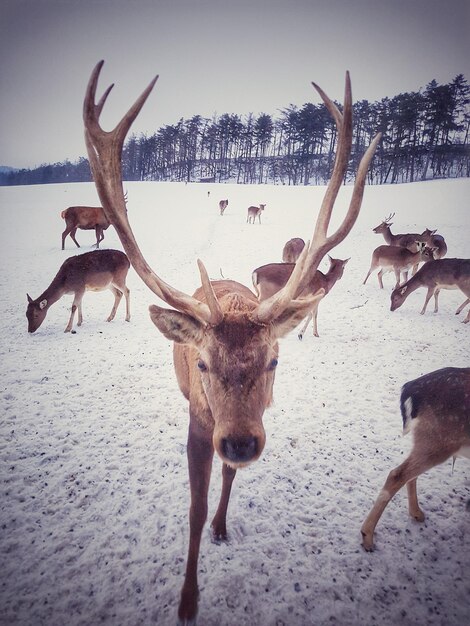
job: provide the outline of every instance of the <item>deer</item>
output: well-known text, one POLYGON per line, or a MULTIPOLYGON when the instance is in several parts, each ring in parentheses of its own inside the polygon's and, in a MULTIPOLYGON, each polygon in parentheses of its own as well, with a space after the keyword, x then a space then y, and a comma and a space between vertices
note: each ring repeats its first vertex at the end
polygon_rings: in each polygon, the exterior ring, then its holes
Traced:
POLYGON ((361 530, 363 547, 367 551, 374 550, 374 531, 386 507, 395 494, 406 484, 407 489, 409 514, 416 521, 423 522, 426 516, 419 505, 417 494, 417 479, 421 474, 453 457, 462 457, 470 459, 470 368, 447 367, 424 375, 405 384, 401 392, 400 405, 403 422, 403 435, 411 430, 413 437, 412 449, 406 460, 390 472, 372 508, 362 524, 361 530))
POLYGON ((65 247, 65 240, 68 234, 79 248, 80 246, 75 236, 77 229, 88 230, 95 230, 96 238, 96 248, 99 248, 99 244, 104 238, 104 232, 110 225, 103 211, 102 207, 78 206, 71 206, 61 212, 61 216, 65 221, 66 227, 62 234, 62 251, 65 247))
POLYGON ((178 290, 158 276, 143 257, 129 222, 122 190, 121 154, 126 135, 157 81, 156 76, 113 130, 104 132, 98 120, 112 86, 108 88, 96 103, 97 82, 103 65, 101 60, 93 70, 86 91, 83 113, 86 145, 95 184, 107 218, 115 228, 133 268, 152 292, 170 308, 152 304, 149 308, 151 321, 164 336, 173 342, 173 363, 180 390, 189 403, 189 418, 187 450, 190 489, 189 546, 184 579, 178 609, 180 624, 194 624, 198 608, 198 564, 201 536, 208 514, 208 492, 214 453, 222 460, 222 488, 219 503, 211 524, 213 536, 218 540, 227 540, 226 516, 233 482, 237 471, 260 459, 266 440, 263 419, 264 412, 272 402, 275 373, 279 358, 279 340, 293 330, 324 294, 323 288, 313 296, 299 297, 306 283, 324 256, 347 236, 356 221, 361 205, 368 167, 381 135, 376 136, 360 161, 350 204, 341 224, 334 233, 328 234, 328 228, 335 200, 345 175, 352 144, 352 103, 350 77, 347 73, 343 113, 318 85, 314 85, 335 120, 338 134, 338 147, 332 176, 318 216, 312 240, 306 246, 285 286, 270 298, 260 303, 251 289, 233 280, 210 280, 203 262, 197 259, 201 283, 192 296, 178 290))
MULTIPOLYGON (((431 260, 424 265, 418 272, 402 285, 395 288, 391 295, 391 311, 394 311, 401 306, 408 296, 417 289, 421 287, 427 287, 428 290, 426 295, 424 304, 420 314, 424 315, 429 301, 434 294, 435 304, 434 312, 438 313, 438 297, 441 289, 460 289, 468 298, 460 305, 456 311, 456 316, 460 313, 470 301, 470 259, 448 258, 447 259, 431 260)), ((463 321, 464 324, 470 322, 470 309, 467 316, 463 321)))
POLYGON ((225 209, 227 208, 228 204, 228 199, 224 200, 220 200, 219 203, 219 207, 220 215, 224 215, 225 209))
POLYGON ((387 245, 399 246, 407 248, 413 252, 417 252, 418 248, 417 242, 421 236, 417 233, 396 234, 392 234, 391 227, 393 224, 391 221, 396 213, 392 213, 382 221, 377 227, 373 228, 373 232, 377 234, 382 234, 387 245))
POLYGON ((418 241, 423 243, 427 246, 432 249, 434 258, 435 260, 439 260, 445 256, 447 252, 447 245, 445 240, 442 235, 436 234, 437 230, 431 230, 427 228, 418 238, 418 241))
POLYGON ((379 288, 384 289, 382 277, 384 273, 394 271, 396 279, 396 283, 395 288, 400 285, 401 272, 403 274, 405 282, 408 277, 408 271, 417 264, 422 261, 426 263, 434 258, 432 250, 423 244, 419 244, 418 252, 411 252, 408 248, 392 245, 383 245, 378 247, 373 251, 370 268, 363 282, 365 285, 372 272, 379 268, 378 276, 379 288))
MULTIPOLYGON (((295 263, 272 263, 260 267, 254 270, 252 274, 252 281, 259 301, 265 300, 281 289, 287 282, 295 267, 295 263)), ((319 289, 324 289, 325 296, 343 275, 345 266, 350 259, 341 260, 333 258, 328 254, 330 265, 328 272, 324 274, 320 270, 316 270, 312 277, 308 282, 304 291, 301 295, 305 296, 317 293, 319 289)), ((302 340, 305 332, 313 317, 313 335, 319 338, 317 323, 319 300, 308 314, 304 325, 298 336, 299 340, 302 340)))
POLYGON ((108 288, 113 292, 115 299, 111 312, 107 319, 110 323, 114 318, 123 294, 126 300, 126 321, 130 321, 130 292, 126 284, 126 278, 130 265, 128 258, 124 253, 118 250, 106 249, 108 250, 97 250, 70 257, 63 262, 57 274, 44 292, 38 298, 33 299, 27 294, 28 304, 26 314, 28 322, 28 332, 33 333, 41 326, 51 306, 66 294, 74 294, 70 318, 64 332, 72 332, 75 313, 78 309, 78 327, 83 323, 82 306, 82 300, 86 291, 101 291, 108 288))
POLYGON ((282 261, 285 263, 295 263, 300 255, 300 254, 305 246, 305 241, 301 238, 293 238, 286 242, 284 246, 282 254, 282 261))
POLYGON ((247 223, 253 223, 254 225, 256 217, 258 217, 258 220, 261 225, 261 215, 262 211, 264 211, 266 205, 261 203, 258 207, 254 206, 250 206, 247 211, 247 223))

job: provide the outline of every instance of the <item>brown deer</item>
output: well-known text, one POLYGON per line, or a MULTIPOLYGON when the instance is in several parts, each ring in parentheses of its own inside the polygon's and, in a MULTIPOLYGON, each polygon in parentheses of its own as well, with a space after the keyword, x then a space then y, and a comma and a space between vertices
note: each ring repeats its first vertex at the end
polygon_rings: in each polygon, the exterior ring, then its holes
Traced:
POLYGON ((395 213, 391 213, 385 220, 380 223, 377 227, 373 228, 373 232, 377 234, 382 234, 385 240, 388 245, 399 246, 407 248, 413 252, 418 251, 418 241, 421 236, 417 233, 396 234, 392 234, 390 227, 394 224, 390 220, 394 217, 395 213))
POLYGON ((374 550, 374 530, 387 505, 396 493, 406 484, 408 495, 408 507, 410 516, 421 523, 426 518, 419 505, 417 497, 417 478, 426 471, 452 457, 463 456, 470 460, 470 368, 460 368, 448 367, 427 374, 403 385, 400 402, 404 435, 411 430, 413 435, 413 446, 407 460, 391 471, 371 510, 362 525, 362 545, 368 551, 374 550))
POLYGON ((76 206, 71 206, 61 212, 61 217, 66 221, 66 227, 62 234, 62 250, 64 250, 66 237, 70 234, 70 236, 78 248, 80 246, 75 237, 77 229, 88 230, 95 230, 96 238, 96 247, 99 248, 99 244, 104 238, 104 232, 110 225, 103 211, 102 207, 76 206))
MULTIPOLYGON (((270 297, 284 287, 291 275, 295 267, 294 263, 272 263, 260 267, 254 270, 252 274, 252 281, 259 300, 262 301, 270 297)), ((300 296, 304 297, 318 292, 318 290, 323 289, 326 295, 343 275, 345 266, 349 259, 343 260, 339 259, 335 259, 328 255, 330 266, 328 271, 325 275, 320 270, 316 270, 312 278, 308 282, 300 296)), ((302 340, 307 327, 313 317, 313 333, 315 337, 319 337, 317 323, 319 300, 309 312, 305 323, 298 335, 298 339, 302 340)))
POLYGON ((373 251, 370 268, 363 282, 365 285, 372 272, 379 268, 378 276, 379 288, 384 289, 382 278, 383 274, 389 272, 394 271, 396 279, 396 288, 400 285, 401 272, 403 274, 405 282, 408 277, 408 271, 420 262, 427 262, 433 259, 433 254, 430 248, 421 243, 417 252, 412 252, 407 248, 398 246, 384 245, 378 247, 373 251))
POLYGON ((261 215, 262 211, 264 211, 266 205, 261 203, 258 207, 252 206, 249 207, 247 213, 247 223, 253 223, 254 225, 256 217, 258 217, 259 222, 261 225, 261 215))
POLYGON ((282 259, 284 263, 295 263, 300 255, 302 251, 305 246, 304 240, 300 238, 293 238, 287 241, 283 249, 282 255, 282 259))
POLYGON ((430 248, 433 252, 434 259, 437 260, 442 258, 446 255, 447 251, 447 245, 445 240, 443 236, 436 234, 436 230, 427 229, 418 237, 418 241, 423 243, 430 248))
POLYGON ((61 266, 57 274, 49 286, 39 297, 34 300, 27 294, 28 304, 26 314, 28 321, 28 332, 33 333, 40 327, 44 320, 50 307, 62 297, 67 294, 74 294, 70 318, 64 332, 71 332, 75 313, 78 309, 78 326, 82 325, 82 299, 86 290, 100 291, 108 288, 114 293, 115 299, 111 312, 107 319, 108 323, 113 320, 123 294, 126 300, 126 321, 130 321, 130 292, 126 285, 126 278, 130 264, 126 255, 121 251, 107 249, 109 250, 97 250, 68 258, 61 266))
POLYGON ((219 539, 227 539, 226 514, 233 480, 237 470, 257 460, 266 444, 262 420, 265 409, 271 404, 275 370, 279 355, 278 340, 298 325, 324 291, 306 298, 298 297, 310 275, 314 273, 322 257, 346 237, 356 220, 359 212, 368 167, 380 137, 376 137, 360 162, 350 206, 343 221, 334 234, 327 235, 333 205, 344 178, 352 143, 352 106, 349 74, 346 79, 345 101, 342 113, 320 88, 316 87, 336 122, 338 137, 338 150, 332 176, 317 221, 312 243, 305 248, 284 288, 263 302, 258 302, 252 291, 243 285, 231 280, 210 281, 204 265, 198 260, 202 286, 191 296, 179 291, 162 280, 148 265, 141 253, 129 223, 122 191, 121 153, 126 134, 150 93, 157 79, 153 80, 112 132, 104 132, 100 126, 99 117, 111 88, 95 103, 96 88, 103 61, 93 71, 87 89, 84 106, 85 138, 93 176, 106 216, 115 228, 133 267, 150 289, 173 309, 150 305, 150 317, 161 333, 174 342, 174 366, 180 389, 189 402, 189 429, 187 447, 191 500, 189 519, 190 533, 187 567, 178 612, 180 623, 194 623, 197 612, 198 598, 197 567, 201 535, 207 516, 207 498, 214 450, 222 460, 222 493, 212 524, 213 535, 219 539))
MULTIPOLYGON (((435 304, 434 312, 438 313, 438 297, 441 289, 459 289, 468 297, 457 310, 456 314, 460 313, 470 301, 470 259, 455 259, 448 259, 432 260, 428 262, 413 276, 404 284, 395 288, 391 295, 391 312, 399 308, 410 294, 420 287, 426 287, 428 289, 423 307, 420 313, 424 315, 429 301, 434 294, 435 304)), ((462 322, 466 323, 470 322, 470 309, 467 316, 462 322)))
POLYGON ((220 215, 224 215, 225 209, 227 208, 228 204, 228 199, 224 200, 220 200, 219 203, 219 207, 220 215))

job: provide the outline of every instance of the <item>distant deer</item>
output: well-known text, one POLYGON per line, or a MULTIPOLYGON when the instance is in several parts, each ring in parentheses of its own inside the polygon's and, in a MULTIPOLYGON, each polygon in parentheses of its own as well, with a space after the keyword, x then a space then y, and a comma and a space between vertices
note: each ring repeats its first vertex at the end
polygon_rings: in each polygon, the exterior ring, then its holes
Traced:
POLYGON ((401 272, 406 282, 408 275, 408 271, 417 264, 422 261, 426 263, 434 258, 431 250, 423 244, 420 244, 418 252, 411 252, 408 248, 397 246, 385 245, 377 247, 372 254, 371 265, 369 270, 363 282, 365 285, 372 272, 379 268, 378 279, 380 288, 384 289, 382 278, 383 274, 392 271, 395 273, 396 283, 395 288, 400 285, 401 272))
POLYGON ((247 223, 253 223, 254 225, 256 217, 258 217, 259 223, 261 223, 261 215, 262 211, 264 211, 266 205, 261 203, 258 207, 252 206, 249 207, 247 213, 247 223))
POLYGON ((104 231, 108 228, 110 224, 103 211, 102 207, 76 206, 71 206, 61 212, 61 217, 66 221, 66 227, 62 235, 62 250, 64 250, 66 237, 70 234, 70 236, 78 248, 80 246, 75 237, 77 229, 88 230, 95 230, 96 238, 96 247, 99 248, 99 244, 104 238, 104 231))
MULTIPOLYGON (((291 275, 295 267, 294 263, 272 263, 260 267, 254 270, 252 274, 252 281, 259 300, 262 301, 267 299, 284 287, 291 275)), ((349 259, 343 260, 339 259, 335 259, 328 255, 330 266, 328 271, 325 275, 320 270, 316 270, 313 276, 306 284, 305 288, 300 292, 299 296, 303 297, 317 293, 319 289, 323 289, 326 295, 343 275, 345 266, 349 259)), ((307 327, 313 317, 313 333, 315 337, 319 337, 317 323, 319 300, 315 305, 308 313, 306 321, 302 329, 298 334, 298 338, 302 340, 307 327)))
POLYGON ((436 234, 436 230, 427 229, 418 237, 418 241, 422 242, 427 246, 433 251, 434 259, 437 260, 442 258, 446 255, 447 251, 447 245, 445 240, 443 236, 436 234))
POLYGON ((300 255, 305 245, 304 239, 299 238, 293 238, 287 241, 283 249, 282 257, 283 263, 295 263, 300 255))
POLYGON ((228 199, 224 200, 220 200, 219 203, 219 207, 220 215, 223 215, 226 208, 227 208, 228 204, 228 199))
MULTIPOLYGON (((428 291, 425 300, 424 305, 420 313, 424 315, 427 306, 430 299, 434 294, 435 304, 434 312, 438 313, 438 297, 441 289, 459 289, 468 297, 457 310, 456 314, 460 313, 470 301, 470 259, 448 259, 432 260, 426 263, 418 272, 402 285, 395 288, 391 295, 391 312, 399 308, 410 294, 420 287, 427 287, 428 291)), ((466 323, 470 322, 470 309, 467 316, 462 322, 466 323)))
POLYGON ((180 389, 189 403, 189 422, 187 450, 191 500, 189 518, 189 543, 186 570, 178 611, 180 624, 195 624, 198 607, 198 561, 202 534, 208 512, 208 492, 214 452, 222 459, 222 491, 212 525, 213 536, 220 541, 227 538, 226 518, 232 485, 237 471, 260 458, 265 446, 266 437, 262 416, 272 400, 274 380, 279 353, 278 340, 294 329, 323 294, 323 289, 313 297, 301 298, 297 296, 324 256, 345 239, 352 228, 359 213, 368 168, 380 138, 376 136, 360 161, 349 207, 339 227, 328 236, 329 225, 335 199, 342 185, 351 153, 353 128, 351 84, 347 73, 344 104, 341 111, 321 89, 314 85, 335 121, 337 132, 337 153, 330 182, 318 215, 312 244, 306 245, 284 289, 260 303, 249 288, 235 281, 227 280, 211 281, 202 262, 198 261, 201 284, 192 297, 171 286, 151 270, 140 250, 129 222, 122 191, 121 152, 128 131, 155 85, 156 77, 111 132, 102 130, 99 117, 112 87, 96 102, 96 89, 103 61, 95 67, 88 84, 83 110, 87 151, 96 187, 106 214, 113 225, 134 268, 142 280, 157 296, 171 307, 149 306, 151 319, 160 332, 174 343, 174 366, 180 389))
POLYGON ((427 374, 403 385, 400 402, 404 435, 411 430, 413 435, 413 447, 406 460, 390 472, 387 479, 361 529, 363 547, 368 551, 374 550, 374 534, 375 528, 386 507, 395 494, 406 484, 408 493, 408 507, 410 516, 420 523, 426 518, 419 505, 417 495, 417 478, 426 471, 450 458, 460 456, 470 459, 470 368, 460 368, 448 367, 427 374))
POLYGON ((27 294, 28 304, 26 314, 28 321, 28 332, 33 333, 40 327, 44 320, 50 307, 63 296, 67 294, 74 294, 70 318, 64 332, 71 332, 75 313, 78 309, 78 326, 82 325, 82 299, 86 290, 99 291, 109 288, 116 298, 107 322, 113 321, 123 294, 126 300, 126 321, 130 321, 130 293, 125 281, 130 265, 128 258, 123 252, 116 250, 96 250, 85 254, 69 257, 61 266, 57 274, 49 286, 39 297, 34 300, 27 294))
POLYGON ((394 224, 390 220, 394 217, 395 213, 391 213, 386 219, 380 223, 377 227, 373 228, 373 232, 377 234, 382 234, 387 244, 390 245, 398 246, 407 248, 413 252, 418 251, 418 246, 417 242, 421 236, 417 233, 396 234, 392 234, 390 227, 394 224))

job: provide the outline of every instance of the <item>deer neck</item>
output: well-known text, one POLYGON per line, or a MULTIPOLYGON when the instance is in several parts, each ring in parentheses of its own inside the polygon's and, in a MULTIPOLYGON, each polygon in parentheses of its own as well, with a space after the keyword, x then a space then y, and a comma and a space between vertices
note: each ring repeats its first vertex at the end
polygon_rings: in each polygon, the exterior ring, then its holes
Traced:
POLYGON ((64 280, 60 272, 53 280, 49 286, 37 299, 39 301, 43 300, 47 300, 47 309, 56 302, 64 295, 66 291, 64 287, 64 280))
POLYGON ((383 236, 385 240, 388 245, 392 245, 393 239, 394 241, 394 237, 392 234, 390 226, 387 226, 383 232, 383 236))

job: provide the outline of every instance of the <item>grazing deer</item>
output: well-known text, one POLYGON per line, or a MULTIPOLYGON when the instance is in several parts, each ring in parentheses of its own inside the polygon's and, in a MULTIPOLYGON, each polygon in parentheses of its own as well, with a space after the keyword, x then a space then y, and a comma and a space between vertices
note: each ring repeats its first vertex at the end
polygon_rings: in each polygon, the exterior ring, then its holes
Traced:
POLYGON ((396 287, 400 286, 400 277, 402 272, 406 282, 408 276, 408 271, 417 264, 422 261, 426 263, 434 258, 431 250, 423 244, 420 244, 420 249, 416 252, 412 252, 407 248, 397 246, 383 245, 376 248, 372 255, 370 268, 363 282, 365 285, 372 272, 379 268, 378 279, 380 288, 383 289, 383 284, 382 277, 384 273, 394 271, 396 279, 396 287))
POLYGON ((447 245, 443 236, 436 234, 436 230, 427 229, 418 237, 418 241, 423 243, 430 248, 433 252, 434 259, 437 260, 443 258, 447 252, 447 245))
MULTIPOLYGON (((420 313, 424 315, 429 301, 434 294, 435 304, 434 312, 438 313, 438 297, 441 289, 459 289, 467 296, 467 300, 457 309, 456 314, 460 313, 470 301, 470 259, 455 259, 448 259, 432 260, 428 262, 413 276, 404 284, 395 288, 391 295, 391 311, 394 311, 401 306, 408 296, 419 287, 427 287, 428 290, 423 307, 420 313)), ((470 320, 470 309, 463 323, 468 323, 470 320)))
POLYGON ((283 249, 282 257, 283 263, 295 263, 300 255, 302 251, 305 246, 304 240, 300 238, 293 238, 287 241, 283 249))
MULTIPOLYGON (((294 263, 272 263, 260 267, 254 270, 252 274, 252 281, 259 300, 262 301, 270 297, 284 287, 291 275, 295 267, 294 263)), ((343 260, 339 259, 335 259, 328 255, 330 263, 330 267, 326 275, 317 269, 303 291, 300 295, 303 297, 317 293, 322 288, 326 295, 343 275, 345 266, 349 259, 343 260)), ((317 323, 319 300, 309 312, 305 323, 298 335, 298 339, 302 340, 307 327, 313 317, 313 333, 315 337, 319 337, 317 323)))
POLYGON ((390 472, 386 481, 376 501, 361 528, 363 546, 368 552, 374 549, 374 530, 387 505, 396 493, 406 484, 407 488, 409 515, 420 523, 426 518, 418 503, 416 483, 419 476, 428 470, 452 457, 462 456, 470 459, 470 368, 460 368, 448 367, 427 374, 404 385, 402 389, 400 404, 403 421, 403 434, 408 433, 411 429, 413 436, 413 447, 406 460, 390 472))
POLYGON ((224 200, 220 200, 219 203, 219 207, 220 215, 223 215, 226 208, 227 208, 228 204, 228 199, 224 200))
POLYGON ((64 332, 71 332, 75 313, 78 309, 78 326, 82 325, 82 301, 85 291, 99 291, 109 288, 116 298, 107 322, 113 321, 123 294, 126 300, 126 321, 130 321, 130 293, 125 281, 130 265, 128 258, 123 252, 116 250, 97 250, 80 255, 73 256, 65 260, 49 287, 34 300, 27 294, 28 304, 26 314, 28 321, 28 332, 33 333, 40 327, 44 320, 50 307, 63 296, 67 294, 74 294, 70 318, 64 332))
POLYGON ((377 227, 373 228, 373 232, 377 234, 382 234, 385 240, 388 245, 398 246, 407 248, 413 252, 418 251, 418 241, 421 236, 417 233, 396 234, 392 234, 390 227, 394 224, 390 220, 394 217, 395 213, 391 213, 386 219, 380 223, 377 227))
POLYGON ((262 211, 264 211, 266 205, 261 203, 258 207, 252 206, 249 207, 247 213, 247 223, 253 223, 254 225, 256 217, 258 217, 259 222, 261 225, 261 215, 262 211))
POLYGON ((198 596, 197 567, 201 535, 207 516, 207 498, 214 450, 222 460, 222 494, 211 526, 216 538, 227 539, 226 514, 233 480, 237 470, 257 460, 265 446, 265 433, 262 421, 264 410, 271 404, 275 371, 279 355, 278 340, 296 327, 323 294, 323 290, 313 296, 302 298, 298 296, 324 256, 347 236, 356 220, 361 205, 367 170, 380 137, 375 138, 360 162, 350 206, 342 223, 332 235, 327 234, 333 205, 344 178, 352 145, 352 104, 350 82, 347 74, 343 112, 315 85, 336 123, 338 135, 338 150, 331 180, 318 217, 312 244, 306 246, 284 288, 263 302, 258 302, 252 291, 243 285, 231 280, 210 281, 204 265, 198 260, 202 286, 191 296, 179 291, 162 280, 147 264, 138 246, 129 223, 122 191, 121 153, 126 134, 150 93, 157 79, 153 80, 112 132, 104 132, 100 126, 99 117, 112 86, 107 89, 99 101, 95 103, 96 88, 103 61, 93 71, 87 89, 84 106, 85 138, 93 176, 106 216, 115 228, 133 267, 149 288, 173 309, 150 305, 150 316, 159 331, 174 342, 174 366, 180 389, 189 402, 189 429, 187 447, 191 499, 190 512, 190 534, 187 566, 178 612, 181 624, 194 623, 197 614, 198 596))
POLYGON ((62 250, 64 250, 66 237, 70 234, 70 236, 78 248, 80 246, 75 237, 77 229, 88 230, 95 230, 96 238, 96 247, 99 248, 99 244, 104 238, 104 232, 110 225, 101 207, 75 206, 71 206, 61 212, 61 217, 66 221, 66 227, 62 234, 62 250))

